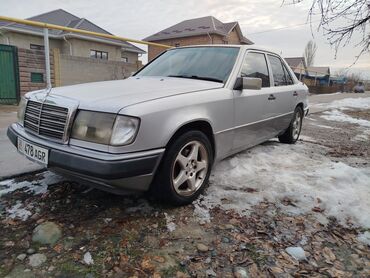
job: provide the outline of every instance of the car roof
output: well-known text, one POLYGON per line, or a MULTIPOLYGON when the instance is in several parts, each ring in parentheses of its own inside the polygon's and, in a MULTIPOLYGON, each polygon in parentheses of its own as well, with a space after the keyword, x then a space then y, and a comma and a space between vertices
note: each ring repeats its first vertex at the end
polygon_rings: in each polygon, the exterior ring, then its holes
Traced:
POLYGON ((203 44, 201 45, 194 45, 182 46, 171 48, 172 49, 186 48, 205 47, 226 47, 235 48, 235 47, 247 50, 248 49, 262 51, 272 53, 277 55, 280 56, 277 52, 267 48, 263 46, 252 44, 254 45, 245 45, 227 44, 203 44))

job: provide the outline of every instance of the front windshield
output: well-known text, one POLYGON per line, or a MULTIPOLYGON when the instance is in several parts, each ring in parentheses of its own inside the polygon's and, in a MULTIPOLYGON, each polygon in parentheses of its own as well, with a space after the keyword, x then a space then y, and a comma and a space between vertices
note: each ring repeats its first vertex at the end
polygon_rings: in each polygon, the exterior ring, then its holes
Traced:
POLYGON ((190 48, 180 48, 167 51, 135 75, 138 76, 150 76, 173 77, 199 79, 225 83, 228 78, 233 67, 239 51, 239 47, 192 47, 190 48))

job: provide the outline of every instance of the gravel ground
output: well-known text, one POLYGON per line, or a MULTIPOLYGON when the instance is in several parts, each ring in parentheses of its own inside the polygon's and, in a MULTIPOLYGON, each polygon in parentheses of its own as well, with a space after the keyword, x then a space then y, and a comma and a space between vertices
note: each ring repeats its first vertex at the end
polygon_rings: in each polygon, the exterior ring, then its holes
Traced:
MULTIPOLYGON (((352 224, 343 225, 334 217, 328 217, 320 206, 314 207, 309 213, 287 213, 287 208, 296 209, 298 203, 288 197, 272 201, 266 199, 253 205, 245 215, 219 206, 209 209, 202 207, 202 199, 193 205, 179 208, 173 208, 153 202, 144 196, 122 197, 84 187, 75 183, 57 178, 50 173, 22 177, 10 183, 20 189, 8 193, 10 184, 0 183, 0 218, 2 229, 0 240, 0 277, 19 277, 217 277, 370 277, 370 229, 352 224), (40 235, 44 243, 35 236, 41 228, 45 231, 40 235)), ((333 161, 343 162, 359 169, 369 168, 370 136, 360 125, 325 120, 322 113, 310 115, 305 121, 301 139, 295 148, 307 147, 312 157, 322 155, 333 161)), ((370 110, 342 111, 354 118, 370 119, 370 110)), ((250 194, 257 194, 258 188, 247 185, 239 190, 250 194)), ((262 149, 279 147, 279 143, 269 142, 256 148, 262 149)), ((212 179, 211 187, 216 184, 220 174, 216 174, 212 179)))

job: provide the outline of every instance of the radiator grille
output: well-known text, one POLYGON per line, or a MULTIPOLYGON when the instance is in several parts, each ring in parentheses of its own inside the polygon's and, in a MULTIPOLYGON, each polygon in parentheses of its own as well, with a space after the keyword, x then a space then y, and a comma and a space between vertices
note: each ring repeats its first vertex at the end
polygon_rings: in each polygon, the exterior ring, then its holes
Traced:
POLYGON ((65 137, 65 132, 68 119, 68 108, 32 101, 28 100, 24 120, 24 125, 25 129, 37 134, 54 139, 63 141, 65 137))

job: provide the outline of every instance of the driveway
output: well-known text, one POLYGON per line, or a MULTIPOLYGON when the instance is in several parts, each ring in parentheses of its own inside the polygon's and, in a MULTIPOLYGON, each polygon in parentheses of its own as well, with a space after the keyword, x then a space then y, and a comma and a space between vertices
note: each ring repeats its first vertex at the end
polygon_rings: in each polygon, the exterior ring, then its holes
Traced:
POLYGON ((10 142, 7 137, 6 132, 9 125, 17 120, 17 106, 0 105, 0 152, 1 156, 0 163, 0 180, 11 177, 17 176, 26 173, 36 171, 43 169, 43 167, 37 164, 32 162, 20 155, 18 153, 14 147, 10 142))
POLYGON ((0 276, 19 277, 254 277, 369 277, 370 216, 370 98, 358 99, 359 95, 345 95, 351 97, 343 100, 341 95, 310 97, 323 99, 320 108, 326 111, 311 114, 305 120, 301 138, 295 145, 285 145, 272 140, 222 161, 215 167, 210 180, 210 186, 199 200, 186 207, 174 208, 153 202, 149 196, 122 197, 89 188, 64 179, 48 171, 0 182, 0 218, 2 229, 0 240, 0 276))

